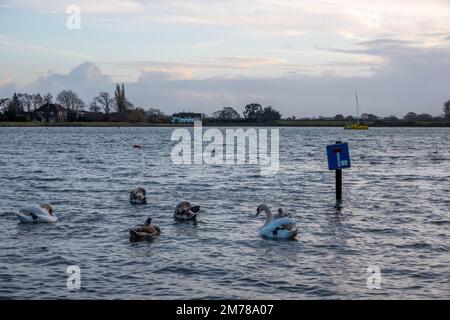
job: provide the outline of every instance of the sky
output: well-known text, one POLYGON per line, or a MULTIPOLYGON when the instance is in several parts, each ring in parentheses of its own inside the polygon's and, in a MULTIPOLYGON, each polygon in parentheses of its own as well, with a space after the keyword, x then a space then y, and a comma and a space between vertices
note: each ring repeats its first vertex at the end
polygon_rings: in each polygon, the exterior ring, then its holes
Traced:
POLYGON ((115 83, 124 82, 128 99, 139 107, 160 109, 169 114, 178 111, 192 111, 210 113, 230 105, 241 113, 247 103, 258 102, 264 106, 271 105, 285 116, 302 117, 356 114, 354 94, 357 90, 363 112, 386 116, 402 116, 409 111, 439 115, 444 102, 450 99, 450 0, 218 0, 57 0, 36 1, 26 0, 0 0, 0 97, 10 96, 14 92, 51 92, 54 96, 62 89, 71 89, 78 93, 88 104, 99 91, 114 92, 115 83))

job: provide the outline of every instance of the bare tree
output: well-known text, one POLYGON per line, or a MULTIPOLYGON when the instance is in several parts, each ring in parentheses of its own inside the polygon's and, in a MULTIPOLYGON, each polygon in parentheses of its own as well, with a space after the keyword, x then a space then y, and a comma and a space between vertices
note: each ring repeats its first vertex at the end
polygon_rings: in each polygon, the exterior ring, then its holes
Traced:
POLYGON ((45 94, 43 98, 44 98, 45 103, 49 103, 49 104, 53 102, 53 95, 50 93, 46 93, 48 94, 45 94))
POLYGON ((31 120, 30 115, 31 109, 33 102, 33 96, 27 93, 22 93, 17 95, 23 108, 27 113, 27 119, 30 120, 31 120))
POLYGON ((79 98, 77 94, 71 90, 63 90, 58 94, 56 99, 58 103, 68 110, 68 115, 69 121, 74 121, 78 119, 79 112, 84 109, 85 105, 83 101, 79 98))
POLYGON ((42 106, 45 102, 44 97, 42 97, 40 93, 38 93, 33 95, 33 104, 34 112, 36 112, 38 108, 42 106))
POLYGON ((97 97, 94 98, 94 102, 95 100, 96 104, 99 104, 105 113, 108 121, 110 121, 109 120, 111 109, 114 103, 114 101, 110 96, 108 92, 100 92, 97 97))
POLYGON ((130 110, 135 109, 134 106, 135 105, 126 99, 125 102, 125 110, 130 110))
POLYGON ((91 112, 98 113, 101 111, 101 108, 97 103, 95 99, 90 103, 89 108, 89 109, 91 112))

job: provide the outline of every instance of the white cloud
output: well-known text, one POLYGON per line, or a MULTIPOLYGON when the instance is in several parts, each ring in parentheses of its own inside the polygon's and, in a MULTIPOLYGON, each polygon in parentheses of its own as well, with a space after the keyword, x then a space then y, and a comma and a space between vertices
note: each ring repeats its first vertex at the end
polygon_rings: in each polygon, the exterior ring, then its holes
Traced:
MULTIPOLYGON (((319 115, 350 114, 354 113, 353 92, 358 89, 363 111, 386 116, 392 114, 400 116, 409 111, 439 114, 442 103, 450 98, 448 87, 450 80, 450 48, 424 48, 415 46, 407 42, 386 39, 360 43, 350 54, 363 59, 369 54, 385 60, 386 65, 369 77, 339 77, 331 72, 323 76, 309 76, 298 74, 288 77, 218 77, 202 79, 194 79, 190 73, 191 66, 166 62, 164 66, 156 63, 143 69, 139 80, 125 83, 129 99, 138 106, 149 107, 157 107, 169 113, 181 110, 189 110, 210 113, 223 106, 234 106, 241 110, 248 103, 255 101, 267 105, 272 105, 285 115, 308 116, 319 115)), ((54 94, 63 89, 72 89, 80 94, 86 101, 90 101, 99 91, 114 91, 114 83, 93 64, 86 63, 79 66, 66 75, 52 74, 46 76, 20 90, 45 92, 50 91, 54 94)), ((5 87, 0 87, 0 93, 6 91, 5 87)), ((237 63, 241 63, 241 59, 237 58, 237 63)), ((9 90, 15 89, 9 84, 9 90)))
POLYGON ((227 42, 226 40, 215 40, 217 41, 212 41, 206 42, 196 43, 191 46, 194 48, 206 48, 218 46, 223 44, 227 42))
MULTIPOLYGON (((129 0, 80 0, 76 3, 81 9, 82 15, 101 18, 112 17, 112 20, 104 20, 105 24, 122 22, 123 26, 135 25, 141 27, 143 23, 197 24, 201 25, 222 26, 238 29, 242 32, 259 31, 273 32, 287 36, 296 36, 310 32, 326 32, 333 33, 344 30, 358 38, 372 39, 383 36, 388 36, 412 41, 425 30, 429 33, 444 32, 450 30, 450 3, 442 0, 345 0, 323 1, 297 0, 251 0, 247 1, 227 0, 183 0, 161 1, 129 0)), ((5 5, 14 5, 30 9, 56 11, 64 14, 66 8, 73 1, 53 1, 37 2, 29 0, 5 0, 5 5)), ((426 41, 426 37, 422 36, 420 40, 426 41)))
POLYGON ((64 74, 50 73, 44 76, 39 77, 36 81, 29 83, 18 89, 21 91, 31 92, 39 92, 43 93, 50 92, 55 95, 62 90, 71 89, 79 93, 81 97, 88 100, 95 96, 99 92, 110 86, 112 82, 110 77, 103 74, 97 66, 90 62, 86 62, 71 70, 68 74, 64 74))
MULTIPOLYGON (((107 57, 109 62, 96 59, 87 54, 33 44, 0 35, 0 46, 3 50, 39 52, 73 61, 94 61, 111 76, 105 76, 92 65, 85 65, 76 72, 46 75, 25 88, 46 91, 56 91, 66 87, 76 90, 86 99, 91 99, 97 91, 111 88, 113 80, 127 76, 130 98, 141 106, 156 106, 172 111, 183 107, 204 111, 229 104, 242 105, 255 99, 280 108, 283 113, 296 115, 316 113, 327 114, 353 112, 352 92, 356 89, 361 90, 361 100, 370 112, 383 114, 392 112, 399 114, 409 110, 438 113, 442 99, 447 99, 450 68, 450 2, 442 0, 324 0, 320 1, 300 0, 251 0, 247 1, 227 0, 184 0, 162 1, 131 0, 95 1, 79 0, 83 17, 109 32, 114 26, 114 39, 104 46, 93 47, 92 51, 107 57), (181 35, 158 40, 156 50, 133 51, 134 45, 127 41, 130 34, 139 36, 142 30, 150 30, 155 26, 169 30, 183 30, 183 36, 193 32, 192 40, 179 53, 172 50, 181 35), (118 53, 102 51, 115 46, 112 41, 120 41, 131 47, 118 53), (171 50, 168 59, 162 53, 171 50), (193 34, 199 30, 206 31, 201 34, 193 34)), ((32 10, 44 10, 65 13, 65 7, 73 1, 59 1, 3 0, 4 4, 32 10)), ((16 90, 10 80, 4 80, 2 90, 16 90)))
POLYGON ((60 57, 64 57, 77 58, 82 59, 95 60, 95 58, 89 55, 73 51, 56 48, 49 47, 28 43, 19 42, 14 40, 7 36, 0 35, 0 50, 7 50, 19 52, 40 52, 60 57))
POLYGON ((98 0, 94 1, 88 0, 79 0, 75 1, 71 0, 37 1, 32 0, 4 0, 4 6, 10 8, 19 7, 34 10, 37 12, 43 12, 56 14, 60 13, 65 14, 68 6, 72 5, 76 5, 80 7, 82 14, 95 15, 111 15, 133 13, 137 13, 142 11, 144 7, 139 1, 131 0, 98 0))

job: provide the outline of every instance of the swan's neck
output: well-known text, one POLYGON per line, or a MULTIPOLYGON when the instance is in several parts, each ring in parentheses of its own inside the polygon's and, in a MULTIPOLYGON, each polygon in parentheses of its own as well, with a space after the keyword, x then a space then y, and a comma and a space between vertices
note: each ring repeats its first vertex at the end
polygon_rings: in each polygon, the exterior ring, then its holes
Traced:
POLYGON ((267 208, 264 210, 266 214, 266 220, 265 225, 267 225, 271 223, 273 218, 271 211, 269 208, 267 208))

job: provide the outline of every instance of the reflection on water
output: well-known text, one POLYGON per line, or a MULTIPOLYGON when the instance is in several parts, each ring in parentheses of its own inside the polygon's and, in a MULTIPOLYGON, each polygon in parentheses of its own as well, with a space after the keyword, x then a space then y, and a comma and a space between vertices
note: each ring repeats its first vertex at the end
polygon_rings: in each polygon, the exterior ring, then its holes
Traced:
POLYGON ((203 298, 293 299, 310 298, 450 298, 449 229, 450 129, 372 129, 367 132, 355 132, 334 128, 280 128, 280 170, 274 177, 260 176, 260 168, 255 165, 235 166, 175 165, 170 162, 172 128, 0 128, 0 220, 0 298, 104 298, 108 299, 203 298), (257 234, 265 219, 255 216, 256 206, 264 202, 274 209, 281 207, 297 219, 299 233, 297 241, 274 241, 261 239, 257 234), (336 209, 334 201, 334 174, 327 171, 324 146, 337 140, 349 141, 353 168, 344 171, 344 200, 342 209, 336 209), (13 212, 24 205, 51 202, 60 221, 54 225, 19 225, 13 212), (144 221, 150 215, 163 232, 152 241, 130 242, 128 229, 144 221), (173 221, 174 206, 184 199, 201 206, 198 223, 173 221), (70 265, 79 265, 82 274, 80 291, 67 291, 65 269, 70 265), (382 289, 375 292, 367 289, 367 266, 380 266, 382 275, 382 289), (129 191, 138 185, 147 188, 148 206, 129 205, 129 191), (133 144, 143 145, 143 149, 132 149, 133 144))

